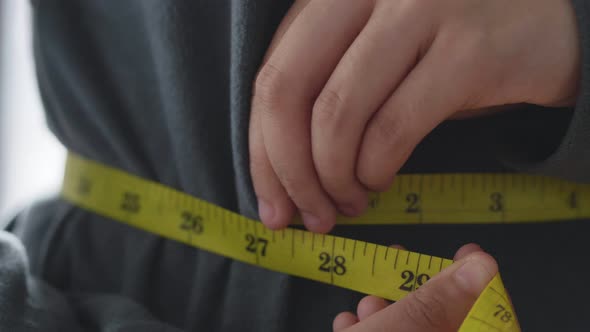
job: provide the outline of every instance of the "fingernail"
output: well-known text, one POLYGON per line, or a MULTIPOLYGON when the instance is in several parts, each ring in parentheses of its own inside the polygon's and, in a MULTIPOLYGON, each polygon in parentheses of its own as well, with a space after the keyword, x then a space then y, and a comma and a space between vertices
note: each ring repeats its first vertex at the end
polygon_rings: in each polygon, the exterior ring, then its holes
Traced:
POLYGON ((272 223, 274 216, 275 212, 273 206, 263 199, 258 198, 258 206, 259 214, 260 218, 263 222, 272 223))
POLYGON ((359 215, 359 211, 355 206, 346 204, 344 205, 339 205, 338 209, 345 215, 351 217, 357 216, 359 215))
POLYGON ((321 225, 321 222, 319 218, 309 213, 305 212, 301 212, 301 214, 304 224, 309 228, 316 228, 321 225))
POLYGON ((458 284, 467 291, 473 294, 478 294, 482 292, 494 276, 491 271, 495 268, 489 264, 489 260, 485 259, 478 259, 474 257, 469 259, 458 269, 454 272, 454 277, 458 284))

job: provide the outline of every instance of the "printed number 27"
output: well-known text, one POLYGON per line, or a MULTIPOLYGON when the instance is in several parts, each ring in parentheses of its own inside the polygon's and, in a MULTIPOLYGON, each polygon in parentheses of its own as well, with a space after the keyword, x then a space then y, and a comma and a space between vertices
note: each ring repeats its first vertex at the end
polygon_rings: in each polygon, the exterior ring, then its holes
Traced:
POLYGON ((261 256, 266 256, 266 252, 267 246, 269 241, 266 239, 261 237, 257 238, 252 234, 246 234, 245 238, 248 243, 246 250, 251 253, 257 253, 258 249, 260 249, 260 252, 261 256))

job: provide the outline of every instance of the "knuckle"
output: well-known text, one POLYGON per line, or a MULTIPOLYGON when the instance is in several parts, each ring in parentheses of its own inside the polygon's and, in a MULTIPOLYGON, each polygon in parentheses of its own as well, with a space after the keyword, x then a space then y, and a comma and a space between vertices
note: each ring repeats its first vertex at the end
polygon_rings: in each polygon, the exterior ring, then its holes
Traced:
POLYGON ((444 301, 435 294, 428 293, 422 289, 418 289, 413 293, 409 295, 410 297, 404 306, 406 315, 411 322, 417 326, 426 329, 433 329, 450 330, 451 325, 445 307, 444 301))
POLYGON ((348 156, 342 154, 342 151, 323 151, 320 156, 315 157, 315 166, 321 187, 335 203, 348 205, 353 203, 364 191, 362 185, 357 181, 354 169, 354 160, 350 160, 348 156))
POLYGON ((318 129, 318 133, 325 139, 334 140, 342 134, 343 129, 347 127, 346 120, 347 108, 350 104, 347 99, 342 93, 335 90, 328 89, 324 89, 315 101, 313 109, 313 125, 318 129))
POLYGON ((379 144, 384 144, 389 148, 395 148, 407 145, 408 135, 412 130, 408 130, 409 122, 406 116, 399 114, 392 116, 385 116, 379 117, 375 123, 375 134, 379 144))
POLYGON ((323 123, 333 120, 341 113, 342 109, 345 104, 341 95, 337 92, 333 90, 328 89, 324 89, 320 94, 316 100, 314 106, 313 111, 315 116, 317 116, 319 121, 323 123))
POLYGON ((361 151, 361 157, 356 171, 359 179, 368 189, 379 191, 386 191, 391 184, 396 171, 409 156, 416 142, 416 130, 410 127, 412 122, 407 113, 410 112, 405 111, 390 115, 382 114, 373 120, 368 135, 368 139, 361 151))
POLYGON ((262 108, 264 114, 280 107, 282 92, 286 87, 284 75, 280 68, 270 63, 266 63, 260 70, 255 80, 253 95, 253 104, 262 108))
POLYGON ((314 142, 314 164, 319 177, 320 182, 324 190, 336 201, 341 202, 351 196, 355 186, 354 160, 350 153, 350 146, 346 146, 341 138, 343 128, 349 127, 344 122, 346 121, 345 108, 348 103, 341 93, 332 89, 324 89, 320 95, 316 99, 313 110, 314 142))

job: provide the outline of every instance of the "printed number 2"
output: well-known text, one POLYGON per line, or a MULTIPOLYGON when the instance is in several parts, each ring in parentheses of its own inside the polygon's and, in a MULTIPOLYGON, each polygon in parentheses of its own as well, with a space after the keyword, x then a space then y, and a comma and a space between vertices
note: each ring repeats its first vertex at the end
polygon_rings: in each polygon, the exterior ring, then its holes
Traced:
POLYGON ((406 209, 406 213, 419 213, 420 211, 420 196, 416 193, 410 193, 406 196, 406 200, 408 204, 408 206, 406 209))

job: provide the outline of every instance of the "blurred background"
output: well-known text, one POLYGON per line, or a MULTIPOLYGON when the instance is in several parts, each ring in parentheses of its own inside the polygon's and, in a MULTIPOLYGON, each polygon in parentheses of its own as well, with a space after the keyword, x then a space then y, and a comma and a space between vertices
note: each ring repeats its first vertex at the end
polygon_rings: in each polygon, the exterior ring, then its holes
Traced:
POLYGON ((0 223, 4 222, 18 211, 34 201, 56 193, 59 189, 65 158, 65 150, 47 128, 38 91, 32 52, 32 41, 30 21, 30 4, 28 0, 0 0, 0 223))

